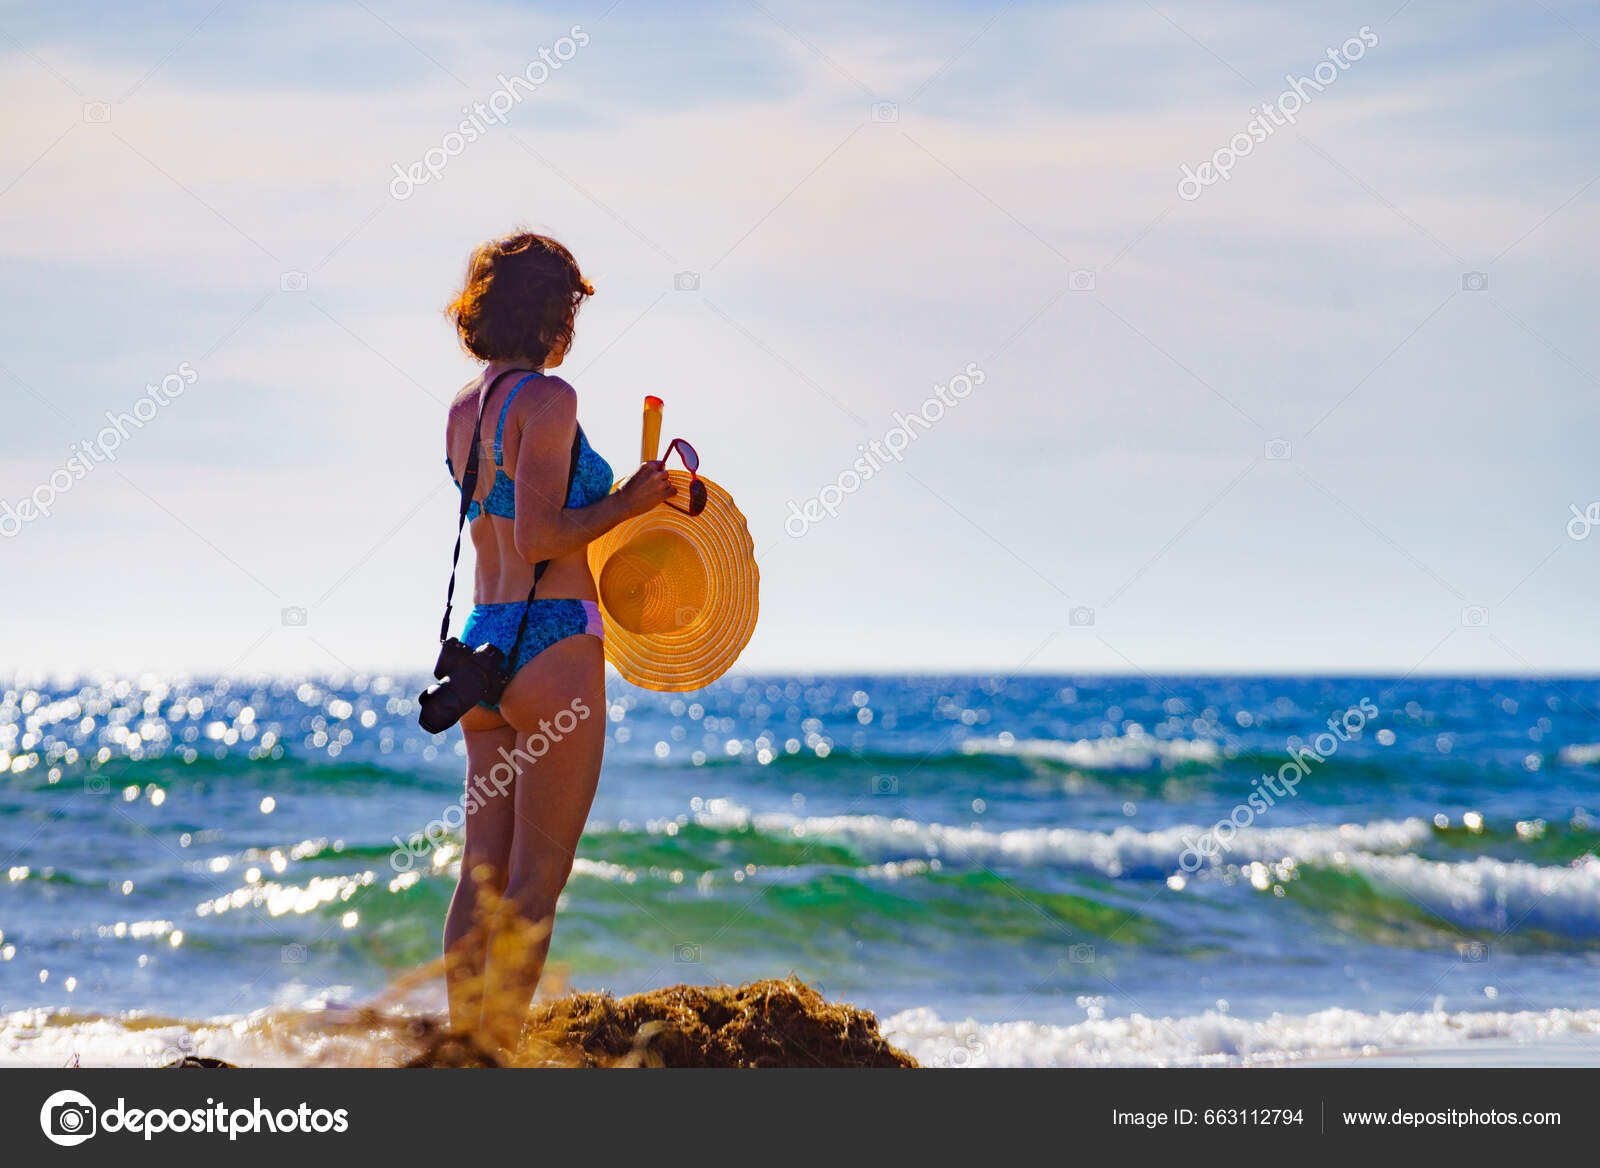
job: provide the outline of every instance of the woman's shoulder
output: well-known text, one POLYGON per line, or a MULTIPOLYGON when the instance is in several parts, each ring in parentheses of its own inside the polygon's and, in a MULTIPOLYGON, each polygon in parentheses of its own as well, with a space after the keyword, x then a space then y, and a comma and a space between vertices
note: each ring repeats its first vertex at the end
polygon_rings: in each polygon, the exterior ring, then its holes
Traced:
POLYGON ((460 388, 451 400, 448 409, 449 422, 454 426, 463 416, 469 425, 475 417, 478 407, 479 394, 482 388, 482 377, 477 377, 460 388))
POLYGON ((545 422, 568 423, 575 422, 577 413, 577 394, 571 384, 559 376, 545 374, 529 380, 518 395, 514 408, 519 413, 519 423, 525 423, 535 418, 545 422))
POLYGON ((448 407, 445 437, 447 462, 455 465, 454 461, 470 443, 478 406, 478 391, 481 384, 476 380, 462 388, 452 399, 448 407))

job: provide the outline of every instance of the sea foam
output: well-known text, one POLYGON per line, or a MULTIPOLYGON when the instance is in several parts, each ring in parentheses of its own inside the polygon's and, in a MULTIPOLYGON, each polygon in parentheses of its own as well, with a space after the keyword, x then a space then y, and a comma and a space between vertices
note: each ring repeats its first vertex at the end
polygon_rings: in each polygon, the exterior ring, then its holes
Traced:
POLYGON ((1395 1052, 1418 1052, 1423 1062, 1471 1064, 1474 1044, 1495 1048, 1494 1061, 1532 1063, 1542 1061, 1539 1050, 1563 1039, 1581 1042, 1590 1060, 1600 1056, 1600 1009, 1505 1012, 1459 1012, 1369 1013, 1337 1007, 1295 1016, 1275 1014, 1265 1019, 1246 1019, 1211 1011, 1194 1017, 1164 1018, 1136 1014, 1112 1018, 1091 1018, 1066 1026, 1024 1021, 984 1024, 972 1020, 946 1021, 927 1008, 899 1012, 882 1023, 885 1036, 929 1067, 1071 1067, 1267 1065, 1395 1052), (1523 1049, 1508 1053, 1508 1043, 1523 1049))
MULTIPOLYGON (((995 831, 978 826, 957 826, 872 815, 805 817, 784 813, 754 814, 738 806, 697 814, 696 823, 724 830, 753 829, 767 834, 825 838, 844 842, 872 861, 934 857, 948 862, 1090 869, 1111 876, 1165 876, 1182 870, 1187 850, 1208 830, 1196 824, 1146 831, 1123 825, 1106 832, 1079 828, 1019 828, 995 831)), ((1277 862, 1289 858, 1301 863, 1338 860, 1356 852, 1397 853, 1410 851, 1433 836, 1432 824, 1420 818, 1331 826, 1242 828, 1217 855, 1218 863, 1277 862)))
POLYGON ((963 753, 1013 756, 1039 759, 1086 770, 1148 770, 1157 765, 1175 765, 1187 763, 1213 763, 1221 757, 1217 742, 1206 739, 1161 739, 1145 734, 1131 734, 1095 739, 1083 738, 1070 741, 1050 739, 1014 739, 1008 735, 965 740, 962 744, 963 753))

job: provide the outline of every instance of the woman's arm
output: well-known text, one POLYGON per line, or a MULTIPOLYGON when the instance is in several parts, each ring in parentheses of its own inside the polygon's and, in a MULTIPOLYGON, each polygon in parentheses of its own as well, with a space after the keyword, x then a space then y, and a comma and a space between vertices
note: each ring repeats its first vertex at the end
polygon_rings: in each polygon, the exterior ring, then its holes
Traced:
POLYGON ((643 463, 619 489, 585 508, 564 508, 572 446, 577 426, 576 394, 570 385, 556 377, 541 379, 544 396, 537 410, 537 423, 522 430, 514 473, 515 493, 514 543, 518 554, 530 563, 554 559, 578 550, 622 521, 644 512, 671 497, 675 491, 660 461, 643 463))

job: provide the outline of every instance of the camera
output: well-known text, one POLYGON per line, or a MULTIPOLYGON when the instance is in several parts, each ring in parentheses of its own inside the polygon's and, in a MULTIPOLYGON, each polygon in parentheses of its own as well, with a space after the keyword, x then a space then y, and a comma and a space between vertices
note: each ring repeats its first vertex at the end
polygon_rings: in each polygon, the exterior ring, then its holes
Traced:
POLYGON ((92 1136, 95 1132, 96 1115, 93 1105, 64 1102, 51 1109, 49 1117, 50 1130, 49 1134, 55 1136, 92 1136))
POLYGON ((1089 627, 1095 625, 1095 610, 1086 606, 1076 606, 1069 611, 1069 625, 1073 627, 1089 627))
POLYGON ((1461 286, 1463 290, 1472 292, 1483 291, 1487 289, 1489 280, 1488 274, 1480 271, 1470 271, 1463 274, 1461 280, 1461 286))
POLYGON ((700 287, 700 278, 698 273, 691 271, 680 271, 674 275, 674 287, 676 291, 685 292, 698 291, 700 287))
POLYGON ((472 649, 453 636, 443 643, 434 671, 436 682, 419 695, 419 724, 429 733, 441 733, 457 723, 466 711, 478 703, 497 704, 508 679, 504 654, 495 645, 487 643, 472 649))
POLYGON ((1071 272, 1069 278, 1069 284, 1072 291, 1093 291, 1096 286, 1096 276, 1094 271, 1085 269, 1078 269, 1071 272))

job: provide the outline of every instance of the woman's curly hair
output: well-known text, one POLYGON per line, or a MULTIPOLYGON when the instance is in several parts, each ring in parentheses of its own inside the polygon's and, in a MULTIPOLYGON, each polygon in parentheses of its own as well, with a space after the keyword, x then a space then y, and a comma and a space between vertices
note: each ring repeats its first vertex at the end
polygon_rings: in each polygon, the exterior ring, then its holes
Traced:
POLYGON ((595 289, 582 275, 574 257, 562 243, 528 231, 478 245, 469 261, 464 286, 446 310, 466 351, 482 361, 518 361, 543 366, 552 353, 563 352, 570 345, 577 308, 595 289))

